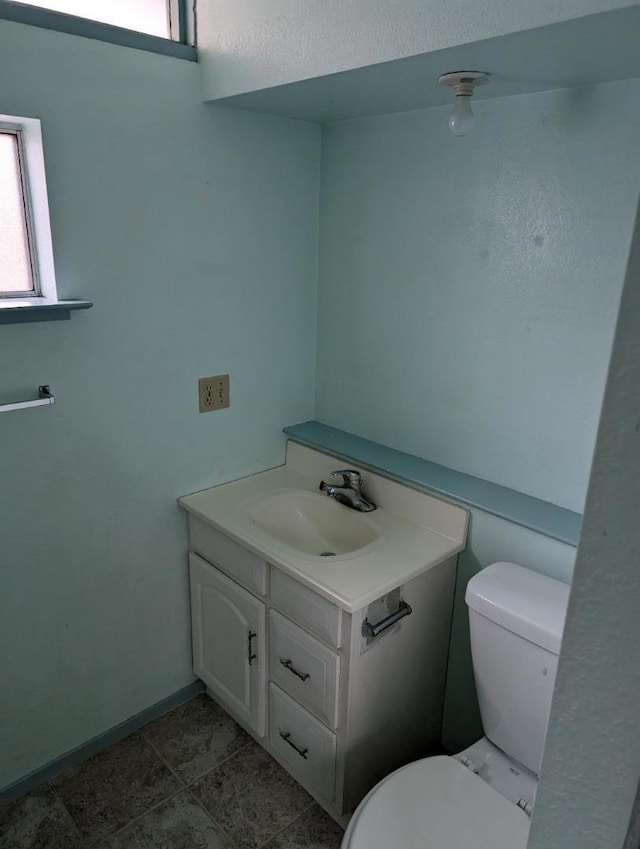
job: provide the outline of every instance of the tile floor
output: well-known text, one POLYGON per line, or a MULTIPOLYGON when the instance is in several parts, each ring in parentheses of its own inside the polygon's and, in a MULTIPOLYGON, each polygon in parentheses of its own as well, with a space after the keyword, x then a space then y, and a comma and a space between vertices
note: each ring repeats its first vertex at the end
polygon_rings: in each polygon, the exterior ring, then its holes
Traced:
POLYGON ((0 849, 260 849, 339 849, 343 831, 286 772, 204 693, 17 801, 0 806, 0 849))

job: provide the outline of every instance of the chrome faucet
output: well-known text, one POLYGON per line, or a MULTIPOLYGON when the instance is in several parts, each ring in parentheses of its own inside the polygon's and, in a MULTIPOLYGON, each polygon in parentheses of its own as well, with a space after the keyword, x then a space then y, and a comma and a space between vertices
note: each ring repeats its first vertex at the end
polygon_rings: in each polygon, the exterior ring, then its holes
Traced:
POLYGON ((361 512, 370 512, 376 509, 376 505, 364 498, 361 491, 362 483, 362 477, 358 471, 346 469, 330 472, 334 476, 343 478, 343 485, 330 484, 320 481, 319 490, 325 492, 327 496, 335 498, 336 500, 345 505, 361 512))

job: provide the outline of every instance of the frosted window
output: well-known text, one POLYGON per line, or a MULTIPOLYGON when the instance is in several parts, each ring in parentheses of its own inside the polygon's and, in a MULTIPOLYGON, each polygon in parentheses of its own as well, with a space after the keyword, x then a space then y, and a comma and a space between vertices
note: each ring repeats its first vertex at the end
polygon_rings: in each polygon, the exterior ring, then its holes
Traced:
POLYGON ((16 293, 23 294, 31 292, 34 288, 32 274, 18 146, 18 136, 13 133, 0 132, 0 294, 16 293))
POLYGON ((168 0, 89 0, 29 0, 19 0, 23 4, 39 7, 117 26, 166 38, 171 38, 169 21, 168 0))

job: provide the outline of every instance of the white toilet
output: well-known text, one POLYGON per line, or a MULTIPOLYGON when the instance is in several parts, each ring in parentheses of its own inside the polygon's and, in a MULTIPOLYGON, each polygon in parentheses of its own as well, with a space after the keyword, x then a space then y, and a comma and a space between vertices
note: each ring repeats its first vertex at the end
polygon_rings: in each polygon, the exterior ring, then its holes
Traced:
POLYGON ((495 563, 473 577, 467 587, 473 665, 485 737, 455 756, 434 756, 414 762, 389 775, 368 793, 355 811, 343 839, 342 849, 522 849, 527 843, 530 815, 535 795, 569 591, 568 585, 511 563, 495 563))

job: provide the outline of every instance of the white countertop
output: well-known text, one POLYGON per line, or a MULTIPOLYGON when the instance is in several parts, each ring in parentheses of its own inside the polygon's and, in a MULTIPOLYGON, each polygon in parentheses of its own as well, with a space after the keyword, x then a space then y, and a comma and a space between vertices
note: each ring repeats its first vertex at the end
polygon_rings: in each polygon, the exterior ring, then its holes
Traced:
MULTIPOLYGON (((289 442, 286 465, 249 477, 179 498, 178 502, 187 512, 236 540, 266 560, 349 612, 355 611, 461 551, 466 544, 467 510, 367 472, 363 474, 365 495, 380 506, 372 513, 357 513, 359 519, 374 528, 378 536, 374 542, 355 552, 329 557, 304 554, 275 539, 257 526, 248 513, 249 506, 270 495, 285 491, 300 490, 326 498, 317 492, 320 479, 345 463, 321 453, 289 442)), ((335 505, 341 509, 351 511, 350 507, 335 505)))

